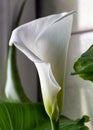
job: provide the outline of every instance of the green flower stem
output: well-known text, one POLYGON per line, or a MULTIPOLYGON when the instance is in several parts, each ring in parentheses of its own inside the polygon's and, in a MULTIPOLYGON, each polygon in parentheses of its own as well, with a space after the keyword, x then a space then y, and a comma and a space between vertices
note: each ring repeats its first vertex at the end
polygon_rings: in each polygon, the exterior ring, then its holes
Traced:
POLYGON ((50 119, 51 121, 51 130, 59 130, 59 121, 56 121, 52 119, 50 119))

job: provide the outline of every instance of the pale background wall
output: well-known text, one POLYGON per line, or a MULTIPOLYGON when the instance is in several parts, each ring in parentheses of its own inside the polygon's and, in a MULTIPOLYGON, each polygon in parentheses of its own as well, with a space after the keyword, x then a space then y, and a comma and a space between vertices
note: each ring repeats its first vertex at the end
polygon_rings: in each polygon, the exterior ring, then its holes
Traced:
MULTIPOLYGON (((38 0, 39 6, 38 5, 39 16, 45 16, 53 13, 57 13, 65 11, 76 10, 77 12, 74 16, 73 28, 72 33, 73 31, 73 34, 71 38, 69 47, 67 65, 66 79, 65 88, 65 98, 63 114, 73 119, 79 118, 80 117, 84 114, 86 114, 90 115, 91 119, 91 123, 90 130, 92 130, 93 128, 93 100, 92 102, 93 96, 93 84, 88 81, 85 81, 81 79, 77 76, 72 77, 70 74, 73 70, 73 64, 74 62, 80 55, 82 53, 93 43, 93 10, 92 6, 93 4, 92 0, 88 1, 89 0, 68 0, 70 1, 64 0, 38 0)), ((2 84, 4 80, 5 76, 4 73, 1 75, 1 71, 5 72, 5 61, 7 53, 7 41, 9 33, 7 35, 7 30, 10 30, 11 22, 14 17, 12 16, 16 16, 17 13, 22 1, 23 0, 10 0, 10 3, 6 1, 9 1, 7 0, 3 0, 3 2, 5 2, 3 6, 2 7, 0 2, 0 9, 2 9, 3 7, 4 12, 0 14, 2 16, 2 20, 1 18, 0 21, 2 24, 4 21, 3 27, 2 27, 0 23, 1 28, 3 28, 2 32, 0 30, 0 37, 1 41, 0 48, 0 58, 3 62, 0 62, 0 66, 2 66, 2 68, 0 71, 0 83, 2 84), (15 13, 14 12, 15 9, 17 12, 15 13), (5 35, 7 37, 2 37, 5 35), (10 15, 8 17, 7 13, 8 14, 10 15)), ((21 79, 25 89, 29 96, 34 100, 38 99, 37 98, 36 94, 37 88, 36 89, 37 83, 37 76, 35 68, 29 60, 22 54, 18 52, 18 64, 20 72, 21 79), (32 95, 29 95, 31 91, 32 95), (21 65, 24 64, 23 66, 21 65)), ((35 19, 35 1, 33 0, 28 0, 24 14, 24 16, 22 22, 25 22, 30 20, 35 19)))

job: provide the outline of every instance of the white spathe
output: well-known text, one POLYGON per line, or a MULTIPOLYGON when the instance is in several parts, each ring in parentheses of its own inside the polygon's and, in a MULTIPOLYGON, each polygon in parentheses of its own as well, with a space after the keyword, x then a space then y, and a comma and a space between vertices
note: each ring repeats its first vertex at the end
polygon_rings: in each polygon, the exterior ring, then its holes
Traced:
POLYGON ((63 94, 64 78, 66 62, 66 58, 71 31, 73 15, 72 16, 73 12, 67 12, 69 13, 64 13, 52 15, 42 18, 41 18, 25 24, 15 29, 12 34, 9 44, 11 45, 13 44, 20 50, 31 60, 35 63, 37 70, 39 74, 41 86, 42 95, 45 108, 46 111, 50 118, 52 118, 57 119, 59 115, 62 111, 63 99, 63 94))

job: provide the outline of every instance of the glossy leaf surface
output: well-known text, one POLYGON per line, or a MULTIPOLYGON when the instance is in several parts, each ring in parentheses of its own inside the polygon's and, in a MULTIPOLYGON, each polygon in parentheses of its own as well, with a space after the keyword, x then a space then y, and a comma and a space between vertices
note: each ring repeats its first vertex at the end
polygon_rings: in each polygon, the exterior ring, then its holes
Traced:
POLYGON ((82 54, 80 58, 75 62, 74 67, 75 73, 71 73, 74 75, 78 75, 77 74, 81 77, 86 80, 89 80, 93 82, 93 44, 86 52, 82 54))
MULTIPOLYGON (((38 104, 22 103, 7 103, 1 102, 0 105, 0 130, 51 130, 51 127, 49 118, 46 113, 42 104, 38 104)), ((90 119, 86 116, 85 116, 81 119, 79 119, 75 121, 73 121, 63 116, 61 116, 58 123, 59 125, 59 130, 89 130, 88 127, 84 126, 84 122, 90 121, 88 120, 90 119)))

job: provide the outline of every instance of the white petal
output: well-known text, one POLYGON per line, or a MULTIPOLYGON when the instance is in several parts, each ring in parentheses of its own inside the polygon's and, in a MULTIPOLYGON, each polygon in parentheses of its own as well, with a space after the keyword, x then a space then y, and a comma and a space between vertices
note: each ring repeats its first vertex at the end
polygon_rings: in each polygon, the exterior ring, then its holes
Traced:
POLYGON ((68 46, 69 41, 70 37, 72 22, 72 12, 68 13, 66 13, 48 16, 23 25, 13 31, 10 41, 10 46, 13 42, 14 43, 16 47, 22 51, 28 58, 34 62, 37 68, 39 74, 41 85, 42 94, 45 107, 46 110, 49 116, 53 116, 51 115, 55 113, 55 111, 57 112, 56 117, 58 116, 60 111, 61 111, 62 101, 62 96, 63 96, 60 92, 61 90, 61 93, 63 89, 61 89, 63 86, 64 82, 64 78, 65 68, 66 58, 68 46))
POLYGON ((71 28, 72 22, 72 15, 67 15, 73 13, 71 12, 69 13, 63 13, 55 15, 48 16, 44 18, 39 19, 29 23, 25 24, 14 30, 12 36, 10 40, 10 46, 11 44, 11 43, 15 42, 15 45, 31 59, 32 61, 37 62, 37 60, 34 60, 32 55, 37 56, 36 59, 38 59, 38 58, 42 60, 50 63, 51 64, 53 73, 57 79, 58 82, 61 83, 63 79, 64 68, 63 61, 65 64, 65 58, 67 51, 67 47, 70 35, 71 28), (60 71, 62 71, 61 76, 59 75, 60 71), (61 61, 60 58, 57 57, 61 57, 61 61), (59 68, 61 69, 57 69, 58 68, 59 68), (59 70, 59 72, 57 71, 59 70), (31 53, 33 54, 30 54, 31 53))
MULTIPOLYGON (((51 24, 55 22, 57 21, 55 20, 57 20, 63 16, 63 14, 57 14, 55 15, 51 15, 43 18, 37 19, 33 21, 23 25, 19 27, 17 31, 19 31, 18 34, 19 32, 19 36, 22 43, 22 41, 25 42, 25 40, 28 44, 26 45, 30 46, 30 50, 32 46, 33 47, 32 45, 33 45, 37 37, 44 31, 45 31, 46 28, 51 24), (30 42, 31 44, 29 44, 30 42)), ((12 42, 12 39, 17 39, 15 40, 19 39, 15 36, 17 35, 12 36, 14 37, 10 40, 10 46, 12 42)), ((16 29, 14 30, 15 32, 16 34, 16 29)))
POLYGON ((51 71, 51 67, 50 64, 42 62, 43 63, 35 63, 36 66, 39 74, 41 84, 41 88, 44 104, 45 108, 49 116, 51 117, 54 112, 55 106, 55 104, 57 109, 56 112, 58 109, 58 113, 56 114, 59 114, 59 112, 57 104, 57 96, 59 92, 61 89, 61 88, 56 81, 51 71))

